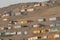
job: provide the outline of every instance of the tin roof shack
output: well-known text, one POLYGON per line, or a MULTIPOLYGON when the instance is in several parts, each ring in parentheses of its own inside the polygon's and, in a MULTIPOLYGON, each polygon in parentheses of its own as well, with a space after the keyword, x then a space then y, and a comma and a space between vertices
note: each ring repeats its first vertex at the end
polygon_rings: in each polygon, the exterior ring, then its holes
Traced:
POLYGON ((14 14, 12 11, 12 10, 8 11, 5 11, 2 17, 9 16, 13 16, 14 14))
POLYGON ((34 4, 31 3, 28 8, 34 7, 33 6, 34 4))
POLYGON ((41 39, 47 39, 47 35, 44 35, 44 37, 43 35, 41 39))
POLYGON ((22 9, 19 11, 24 12, 25 12, 25 9, 22 9))
POLYGON ((0 36, 2 37, 5 37, 5 32, 0 32, 0 36))
POLYGON ((52 4, 56 5, 60 5, 60 0, 49 0, 53 3, 52 4))
POLYGON ((15 13, 20 11, 20 8, 16 7, 18 8, 13 9, 12 12, 15 13))
POLYGON ((34 7, 39 7, 40 5, 40 3, 34 3, 34 7))
POLYGON ((41 6, 43 7, 47 6, 46 3, 47 2, 41 2, 41 6))
POLYGON ((36 36, 28 38, 28 40, 37 40, 38 38, 39 37, 36 36))
POLYGON ((34 8, 29 8, 28 7, 27 12, 31 12, 34 11, 34 8))
POLYGON ((12 28, 10 27, 0 27, 1 30, 10 30, 12 28))
POLYGON ((56 28, 52 28, 52 30, 51 28, 49 32, 54 33, 54 32, 58 32, 60 31, 56 28))
POLYGON ((22 32, 20 31, 15 33, 18 35, 22 35, 22 32))
POLYGON ((34 6, 34 3, 38 3, 36 2, 30 2, 28 3, 24 3, 22 7, 23 8, 30 8, 34 6))
POLYGON ((47 38, 49 39, 53 39, 54 35, 55 34, 48 34, 47 38))
POLYGON ((25 12, 17 12, 16 11, 15 16, 24 16, 28 14, 25 12))
POLYGON ((51 21, 59 21, 60 19, 60 17, 52 17, 48 19, 51 21))
POLYGON ((56 2, 56 0, 49 0, 48 2, 47 0, 47 5, 50 6, 54 6, 54 5, 56 2))
POLYGON ((52 23, 51 22, 50 27, 59 27, 60 25, 59 23, 52 23))
POLYGON ((52 1, 51 0, 47 1, 41 2, 41 6, 44 6, 42 7, 47 6, 53 6, 54 3, 55 5, 55 1, 52 1))
POLYGON ((28 7, 24 8, 26 7, 22 7, 20 11, 21 12, 26 12, 28 7))
POLYGON ((60 37, 60 35, 56 33, 57 34, 48 34, 47 38, 49 39, 53 39, 58 38, 60 37))
POLYGON ((56 4, 57 0, 50 0, 50 2, 54 4, 55 2, 56 4))
POLYGON ((55 34, 54 37, 55 38, 59 38, 60 36, 59 34, 55 34))
POLYGON ((44 18, 40 18, 36 21, 41 22, 45 22, 47 20, 44 18))
POLYGON ((22 4, 22 8, 27 8, 28 7, 27 4, 22 4))
POLYGON ((9 37, 12 36, 16 35, 16 32, 5 32, 4 35, 5 36, 7 37, 8 35, 9 37))

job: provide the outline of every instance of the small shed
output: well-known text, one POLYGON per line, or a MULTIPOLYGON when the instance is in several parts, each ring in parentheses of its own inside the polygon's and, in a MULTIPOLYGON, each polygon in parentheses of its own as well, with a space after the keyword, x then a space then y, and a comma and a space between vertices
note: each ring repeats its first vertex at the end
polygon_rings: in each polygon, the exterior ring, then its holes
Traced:
POLYGON ((53 17, 48 19, 51 21, 53 21, 60 20, 60 18, 58 17, 53 17))
POLYGON ((36 21, 41 22, 43 22, 47 20, 45 18, 41 18, 36 21))
POLYGON ((55 38, 59 38, 60 36, 59 34, 55 34, 54 37, 55 38))
POLYGON ((25 9, 21 9, 21 12, 25 12, 25 9))
POLYGON ((15 25, 14 28, 21 28, 23 26, 19 25, 15 25))
POLYGON ((39 7, 40 6, 39 2, 38 4, 34 4, 34 7, 39 7))
POLYGON ((17 32, 17 35, 21 35, 23 33, 21 32, 17 32))
POLYGON ((34 11, 34 8, 29 8, 28 7, 27 12, 31 12, 34 11))
POLYGON ((10 32, 5 32, 5 35, 10 35, 10 32))
POLYGON ((16 32, 10 32, 10 35, 16 35, 16 32))

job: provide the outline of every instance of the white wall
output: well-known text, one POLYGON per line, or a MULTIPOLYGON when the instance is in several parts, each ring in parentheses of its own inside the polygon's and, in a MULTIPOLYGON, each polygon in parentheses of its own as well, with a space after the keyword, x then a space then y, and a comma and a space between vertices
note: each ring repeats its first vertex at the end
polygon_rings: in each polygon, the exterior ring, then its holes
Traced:
POLYGON ((8 6, 12 4, 21 3, 32 2, 39 2, 48 1, 46 0, 0 0, 0 8, 8 6))

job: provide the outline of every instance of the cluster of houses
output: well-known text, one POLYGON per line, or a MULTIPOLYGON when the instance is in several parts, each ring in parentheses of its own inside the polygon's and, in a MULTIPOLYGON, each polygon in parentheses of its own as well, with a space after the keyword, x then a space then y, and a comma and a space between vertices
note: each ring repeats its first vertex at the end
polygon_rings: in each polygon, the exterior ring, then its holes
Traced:
MULTIPOLYGON (((0 30, 4 30, 4 32, 0 32, 0 37, 3 37, 5 36, 8 37, 9 36, 10 37, 10 36, 15 36, 18 35, 21 36, 21 35, 24 35, 25 36, 29 34, 29 31, 25 31, 24 28, 29 28, 30 26, 27 25, 24 25, 24 24, 28 24, 30 22, 30 23, 33 22, 33 20, 22 20, 21 19, 20 20, 18 19, 16 21, 13 21, 13 20, 11 21, 11 20, 9 20, 8 18, 5 18, 5 17, 13 17, 14 18, 15 16, 19 16, 19 17, 22 16, 22 17, 26 15, 26 12, 34 12, 36 7, 37 8, 37 7, 47 7, 47 6, 50 7, 50 6, 54 6, 54 4, 55 4, 56 0, 49 0, 44 2, 38 2, 38 3, 35 2, 35 3, 23 4, 21 5, 21 8, 16 8, 16 9, 11 10, 10 11, 8 10, 8 11, 4 11, 4 14, 0 14, 1 17, 4 18, 2 19, 3 22, 6 22, 9 21, 9 23, 7 25, 9 24, 9 25, 15 25, 12 27, 12 26, 8 26, 8 27, 6 27, 4 26, 4 27, 0 27, 0 30), (12 29, 22 29, 23 28, 24 31, 22 32, 23 31, 7 32, 7 30, 12 30, 12 29), (22 24, 23 24, 23 25, 22 24)), ((35 36, 34 37, 29 37, 29 38, 27 38, 27 40, 49 39, 49 38, 59 38, 60 37, 60 34, 57 33, 57 34, 47 35, 42 37, 41 36, 37 36, 35 37, 35 36)), ((56 28, 56 29, 53 29, 53 28, 58 27, 60 26, 60 23, 51 23, 51 24, 49 24, 49 27, 51 27, 52 29, 50 29, 50 32, 53 32, 54 33, 54 32, 60 32, 60 30, 56 28), (53 28, 52 27, 53 27, 53 28)), ((40 34, 40 33, 43 33, 49 30, 44 30, 43 28, 42 30, 34 30, 32 31, 33 34, 40 34)), ((42 28, 42 27, 45 27, 44 23, 43 25, 42 24, 33 24, 33 25, 31 25, 32 28, 42 28)), ((54 21, 55 22, 55 21, 59 21, 60 20, 60 17, 51 17, 51 18, 48 18, 49 21, 54 21)), ((39 19, 36 19, 38 23, 41 23, 47 21, 47 19, 46 18, 39 18, 39 19)), ((3 39, 0 39, 0 40, 3 40, 3 39)), ((9 40, 12 40, 12 39, 9 39, 9 40)))

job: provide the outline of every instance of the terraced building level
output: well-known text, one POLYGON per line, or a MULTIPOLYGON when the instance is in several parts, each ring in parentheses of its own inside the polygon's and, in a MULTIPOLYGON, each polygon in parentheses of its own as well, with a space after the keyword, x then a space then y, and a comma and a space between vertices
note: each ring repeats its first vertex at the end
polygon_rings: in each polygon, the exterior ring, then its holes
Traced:
POLYGON ((49 0, 51 1, 41 2, 27 3, 23 3, 12 5, 8 7, 2 8, 0 10, 0 40, 60 40, 60 0, 49 0))

